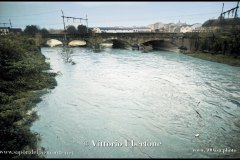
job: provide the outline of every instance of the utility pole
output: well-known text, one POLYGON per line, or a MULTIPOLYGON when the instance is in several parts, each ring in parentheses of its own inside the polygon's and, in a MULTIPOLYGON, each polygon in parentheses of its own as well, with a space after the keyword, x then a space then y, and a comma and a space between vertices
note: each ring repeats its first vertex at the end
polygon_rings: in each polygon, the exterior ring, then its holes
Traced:
MULTIPOLYGON (((237 18, 238 17, 237 13, 239 6, 239 2, 238 0, 237 6, 233 8, 221 13, 221 18, 223 14, 225 16, 226 13, 228 13, 228 16, 229 16, 230 13, 235 11, 235 15, 234 18, 237 18)), ((224 6, 224 5, 223 4, 223 6, 224 6)), ((223 9, 222 10, 223 12, 223 9)), ((228 17, 228 18, 229 18, 229 17, 228 17)))
POLYGON ((87 30, 87 34, 88 32, 88 23, 87 14, 86 16, 86 20, 87 30))
POLYGON ((234 18, 237 18, 238 16, 237 12, 239 7, 239 2, 238 0, 237 5, 234 18))
POLYGON ((66 28, 64 18, 65 17, 63 11, 64 10, 60 10, 62 11, 62 15, 64 27, 65 38, 64 36, 65 40, 65 43, 67 39, 66 38, 66 28))
POLYGON ((12 27, 11 18, 10 20, 9 18, 9 22, 12 29, 12 27))
POLYGON ((66 38, 66 30, 64 18, 66 18, 68 22, 68 19, 73 19, 73 23, 75 19, 79 19, 80 20, 80 24, 81 24, 81 20, 85 20, 86 22, 87 27, 86 25, 87 29, 87 34, 88 32, 88 21, 87 16, 86 14, 86 18, 83 18, 71 17, 64 16, 63 12, 62 10, 62 15, 64 27, 65 33, 65 40, 66 38))
POLYGON ((221 15, 221 18, 223 18, 222 13, 223 15, 224 4, 225 3, 223 3, 221 15))

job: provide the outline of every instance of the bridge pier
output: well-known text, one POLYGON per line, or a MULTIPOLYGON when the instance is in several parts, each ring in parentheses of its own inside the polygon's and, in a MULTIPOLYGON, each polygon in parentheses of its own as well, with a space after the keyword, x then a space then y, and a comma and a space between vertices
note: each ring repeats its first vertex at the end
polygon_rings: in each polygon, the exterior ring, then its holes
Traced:
POLYGON ((139 44, 136 44, 132 45, 132 50, 139 50, 140 48, 139 44))

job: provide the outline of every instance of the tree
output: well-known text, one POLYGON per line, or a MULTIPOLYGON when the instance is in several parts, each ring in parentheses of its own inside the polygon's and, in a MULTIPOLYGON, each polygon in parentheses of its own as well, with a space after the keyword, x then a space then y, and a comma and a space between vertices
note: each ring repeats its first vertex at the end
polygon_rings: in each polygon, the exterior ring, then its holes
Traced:
POLYGON ((88 35, 91 35, 89 36, 93 35, 94 31, 93 33, 93 29, 89 28, 88 29, 88 35))
POLYGON ((76 26, 70 25, 68 26, 67 27, 67 33, 70 34, 74 34, 78 33, 77 29, 74 27, 76 26))
POLYGON ((77 30, 78 28, 78 33, 81 34, 86 34, 87 32, 87 27, 84 25, 78 25, 77 30))
POLYGON ((49 34, 49 32, 46 28, 42 28, 40 31, 41 34, 49 34))
POLYGON ((24 28, 24 33, 28 34, 29 35, 35 35, 35 34, 40 32, 40 30, 38 26, 34 25, 27 25, 25 29, 24 28))
MULTIPOLYGON (((33 91, 45 89, 46 88, 54 87, 56 83, 53 73, 43 72, 50 69, 50 65, 45 62, 45 57, 41 54, 36 46, 33 38, 14 34, 10 34, 7 36, 1 36, 0 41, 0 104, 0 151, 9 151, 34 150, 38 149, 37 145, 39 140, 38 136, 34 133, 31 132, 30 127, 33 121, 37 119, 37 114, 34 112, 26 116, 26 113, 34 107, 36 103, 40 101, 39 95, 33 91)), ((38 155, 35 153, 29 155, 25 154, 0 154, 0 159, 27 158, 43 158, 42 155, 38 155)))

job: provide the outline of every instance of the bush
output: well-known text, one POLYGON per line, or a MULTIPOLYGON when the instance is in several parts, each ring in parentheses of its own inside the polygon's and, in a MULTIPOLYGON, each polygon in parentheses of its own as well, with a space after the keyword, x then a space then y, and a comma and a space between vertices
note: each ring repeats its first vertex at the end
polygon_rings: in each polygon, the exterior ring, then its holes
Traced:
POLYGON ((199 37, 200 39, 200 50, 209 50, 210 52, 220 54, 220 53, 225 55, 226 54, 236 56, 240 56, 240 42, 239 44, 240 38, 240 34, 239 30, 237 30, 233 29, 233 30, 226 31, 222 30, 218 30, 218 32, 208 33, 200 33, 199 37))
MULTIPOLYGON (((37 149, 37 139, 36 134, 33 134, 30 130, 30 125, 37 117, 36 113, 31 115, 31 117, 26 117, 27 111, 31 109, 39 100, 40 95, 35 90, 41 90, 45 88, 54 88, 56 85, 55 74, 48 73, 42 72, 50 68, 49 64, 45 62, 45 58, 39 51, 35 43, 34 39, 26 37, 21 36, 21 37, 13 35, 7 35, 1 36, 0 43, 0 138, 0 151, 19 151, 23 150, 27 148, 32 149, 37 149)), ((0 158, 19 158, 17 155, 11 154, 0 154, 0 158)), ((31 157, 37 157, 37 155, 31 155, 31 157)), ((28 155, 27 155, 20 158, 29 157, 28 155)))

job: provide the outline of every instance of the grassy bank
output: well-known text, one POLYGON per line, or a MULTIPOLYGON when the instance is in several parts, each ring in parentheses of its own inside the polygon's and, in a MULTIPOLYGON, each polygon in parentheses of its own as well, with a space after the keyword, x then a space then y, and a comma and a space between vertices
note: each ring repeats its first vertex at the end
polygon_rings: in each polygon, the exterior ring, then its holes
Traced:
POLYGON ((38 154, 23 154, 19 155, 17 151, 27 151, 36 150, 39 137, 36 133, 32 133, 30 129, 32 122, 38 118, 36 113, 30 110, 41 100, 40 95, 44 94, 43 89, 49 88, 53 88, 56 86, 55 73, 49 73, 43 72, 51 68, 49 64, 45 62, 45 57, 41 53, 39 49, 36 45, 36 40, 27 37, 12 35, 5 35, 0 37, 0 153, 0 158, 29 158, 38 157, 38 154), (13 151, 11 152, 5 152, 7 151, 13 151))
POLYGON ((226 55, 220 54, 203 53, 203 52, 198 51, 196 52, 192 52, 185 55, 187 55, 198 58, 211 61, 220 63, 227 64, 232 66, 236 66, 240 67, 240 57, 226 55))

